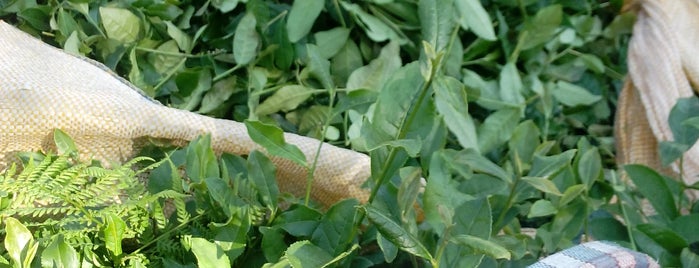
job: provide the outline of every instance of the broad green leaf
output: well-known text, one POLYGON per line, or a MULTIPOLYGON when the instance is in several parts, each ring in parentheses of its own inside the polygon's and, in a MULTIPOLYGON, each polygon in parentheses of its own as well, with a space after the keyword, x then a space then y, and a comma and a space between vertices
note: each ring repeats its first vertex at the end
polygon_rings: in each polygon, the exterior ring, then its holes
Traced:
POLYGON ((179 73, 175 78, 175 82, 179 90, 178 94, 182 96, 182 103, 176 105, 177 108, 190 111, 194 111, 201 102, 203 96, 211 87, 212 80, 211 73, 208 69, 198 68, 193 68, 179 73))
POLYGON ((352 230, 354 222, 353 220, 356 208, 360 203, 355 199, 346 199, 335 204, 329 209, 320 221, 319 225, 313 233, 310 241, 314 244, 324 249, 329 252, 334 256, 340 254, 346 249, 347 245, 346 243, 352 241, 352 230))
POLYGON ((69 36, 80 29, 77 22, 68 12, 61 8, 61 9, 58 10, 57 17, 58 30, 65 36, 69 36))
POLYGON ((174 40, 175 40, 179 48, 183 51, 188 53, 192 51, 193 46, 193 42, 190 36, 189 36, 170 21, 166 21, 165 23, 167 27, 167 31, 169 36, 174 40))
POLYGON ((404 43, 408 41, 403 38, 399 37, 397 33, 382 21, 378 18, 366 12, 358 5, 341 1, 340 3, 344 9, 355 16, 360 27, 364 29, 368 37, 375 42, 382 42, 388 40, 404 43))
POLYGON ((365 212, 369 221, 374 224, 382 235, 401 249, 415 256, 423 258, 432 262, 432 257, 430 253, 418 239, 404 229, 381 211, 371 206, 362 206, 365 212))
POLYGON ((558 81, 555 88, 551 92, 552 94, 558 101, 567 106, 571 106, 571 107, 583 105, 591 105, 599 101, 603 97, 596 95, 592 94, 584 88, 577 85, 573 84, 563 81, 558 81))
POLYGON ((66 267, 64 268, 80 267, 79 259, 76 250, 64 241, 63 235, 59 235, 50 241, 52 242, 41 252, 41 265, 44 267, 55 267, 59 268, 66 267))
POLYGON ((334 89, 335 85, 330 72, 330 62, 326 58, 322 57, 320 50, 317 46, 309 43, 306 47, 307 51, 308 61, 308 72, 323 85, 326 89, 334 89))
POLYGON ((696 232, 696 223, 699 222, 699 214, 695 213, 691 213, 693 214, 679 216, 674 220, 667 226, 679 235, 686 239, 689 244, 699 241, 699 232, 696 232))
POLYGON ((534 153, 540 142, 540 130, 533 121, 528 120, 521 123, 517 126, 508 142, 508 147, 512 156, 516 155, 517 159, 521 163, 527 164, 531 163, 534 153))
POLYGON ((211 2, 212 6, 216 8, 222 12, 223 13, 227 13, 231 11, 236 7, 239 2, 239 0, 212 0, 211 2))
POLYGON ((517 68, 514 63, 508 62, 502 69, 500 73, 499 83, 500 91, 500 99, 504 102, 517 105, 523 108, 525 103, 524 97, 522 94, 523 86, 522 81, 517 68))
POLYGON ((390 263, 396 258, 398 251, 398 247, 390 241, 383 237, 380 232, 375 233, 377 237, 376 239, 378 244, 382 251, 384 256, 384 260, 389 263, 390 263))
POLYGON ((361 55, 358 47, 355 42, 350 39, 348 39, 343 47, 335 55, 331 60, 331 67, 330 67, 332 75, 336 78, 336 83, 341 87, 345 87, 351 74, 357 69, 363 66, 361 55))
POLYGON ((492 151, 510 139, 514 130, 517 126, 520 116, 520 111, 517 109, 501 109, 489 115, 479 127, 477 131, 478 137, 478 147, 480 148, 480 152, 485 153, 492 151))
POLYGON ((675 254, 679 254, 682 250, 684 248, 688 246, 687 241, 672 230, 668 228, 653 224, 646 223, 644 224, 640 224, 635 227, 642 232, 654 241, 667 250, 675 254))
POLYGON ((323 8, 325 2, 322 0, 294 0, 292 7, 289 13, 286 25, 286 29, 288 33, 289 40, 293 43, 295 43, 300 40, 309 33, 316 19, 320 14, 323 8))
POLYGON ((454 0, 420 0, 418 3, 418 14, 421 24, 422 39, 430 44, 436 52, 441 52, 445 50, 449 42, 450 35, 454 26, 454 13, 452 7, 454 0))
POLYGON ((591 236, 596 238, 594 239, 613 241, 629 241, 628 232, 626 226, 616 219, 612 217, 601 217, 599 218, 591 218, 588 225, 590 229, 591 236))
POLYGON ((123 253, 122 250, 122 240, 127 227, 125 222, 118 215, 109 213, 104 219, 105 223, 102 232, 104 239, 105 247, 108 249, 112 256, 119 256, 123 253))
POLYGON ((156 50, 164 53, 153 54, 149 55, 148 60, 153 66, 156 71, 161 74, 169 73, 178 68, 179 68, 180 62, 185 58, 177 56, 173 56, 172 54, 176 54, 180 52, 177 43, 173 40, 169 40, 159 45, 156 50))
POLYGON ((346 89, 356 90, 357 89, 367 89, 377 91, 381 90, 385 84, 400 67, 402 63, 399 54, 400 48, 397 42, 391 42, 382 48, 378 58, 371 61, 368 65, 355 69, 348 78, 346 89))
POLYGON ((561 5, 551 5, 538 11, 535 17, 526 21, 524 27, 520 33, 519 42, 522 50, 530 49, 543 44, 551 40, 562 21, 563 15, 563 11, 561 5))
POLYGON ((449 165, 452 159, 443 151, 438 151, 431 159, 429 170, 430 171, 423 198, 426 220, 439 235, 443 232, 445 227, 451 224, 451 222, 444 222, 440 216, 440 206, 453 209, 461 205, 467 201, 474 198, 457 190, 456 180, 452 180, 451 174, 449 171, 449 165))
POLYGON ((210 197, 221 206, 222 211, 229 219, 235 215, 232 214, 236 213, 236 206, 241 206, 243 202, 237 197, 235 192, 231 188, 226 181, 216 177, 209 177, 204 179, 210 197))
POLYGON ((459 23, 464 30, 469 29, 479 37, 489 41, 495 41, 496 38, 492 22, 490 16, 484 8, 479 0, 456 0, 455 4, 459 17, 459 23))
POLYGON ((324 267, 326 263, 332 261, 333 257, 324 250, 307 240, 303 240, 294 243, 287 248, 285 255, 292 267, 307 268, 317 268, 324 267))
POLYGON ((197 266, 203 268, 231 267, 229 259, 220 246, 207 240, 207 239, 199 237, 194 237, 189 240, 191 244, 190 247, 192 252, 195 256, 197 260, 197 266))
POLYGON ((219 177, 219 166, 215 155, 211 146, 211 139, 210 135, 205 135, 197 138, 188 145, 186 149, 186 168, 185 170, 187 175, 193 182, 197 183, 202 181, 206 178, 215 177, 219 177))
POLYGON ((30 264, 34 258, 38 245, 35 241, 30 231, 20 222, 13 218, 9 217, 4 219, 6 236, 5 235, 4 243, 5 249, 16 267, 30 267, 30 264))
POLYGON ((581 56, 580 54, 580 59, 587 67, 587 68, 591 70, 597 74, 603 74, 605 70, 605 66, 601 59, 600 59, 596 56, 592 54, 582 54, 581 56))
POLYGON ((202 99, 200 107, 198 113, 202 113, 204 114, 209 113, 217 109, 235 93, 244 89, 236 86, 237 80, 235 76, 231 76, 219 81, 215 82, 211 88, 211 89, 206 92, 202 99))
POLYGON ((321 31, 314 33, 315 42, 318 47, 320 55, 325 59, 329 59, 337 54, 345 45, 347 43, 350 32, 350 30, 346 28, 341 27, 337 27, 326 31, 321 31))
MULTIPOLYGON (((401 178, 401 183, 398 188, 397 197, 398 205, 400 209, 402 218, 405 221, 410 220, 414 221, 414 219, 408 219, 407 216, 414 210, 417 198, 420 191, 423 187, 421 181, 422 181, 421 177, 422 173, 420 168, 411 166, 402 168, 398 171, 401 178)), ((414 217, 417 215, 411 215, 414 217)))
POLYGON ((560 154, 551 156, 544 156, 536 155, 532 164, 532 167, 527 176, 548 178, 556 174, 565 168, 570 166, 571 161, 574 157, 576 153, 576 149, 571 149, 560 154))
POLYGON ((506 171, 473 149, 467 149, 460 151, 446 150, 442 152, 447 160, 449 159, 448 163, 454 170, 458 167, 467 166, 473 170, 478 172, 487 174, 500 179, 505 182, 511 183, 511 175, 506 171))
POLYGON ((531 207, 527 216, 529 218, 540 217, 552 215, 556 213, 557 211, 556 207, 548 200, 540 199, 542 200, 537 200, 531 207))
POLYGON ((125 44, 136 42, 139 38, 141 30, 141 20, 129 10, 115 7, 99 7, 99 11, 102 24, 109 39, 113 39, 125 44))
POLYGON ((564 192, 562 197, 561 198, 558 202, 558 207, 561 207, 566 205, 572 201, 585 191, 586 187, 582 184, 577 184, 567 188, 564 192))
POLYGON ((495 259, 511 259, 511 255, 509 251, 504 247, 495 242, 491 241, 478 237, 470 235, 457 235, 451 239, 451 242, 456 243, 460 245, 468 247, 478 253, 486 254, 486 255, 495 259))
POLYGON ((251 13, 247 13, 241 20, 236 28, 236 29, 233 41, 233 52, 236 63, 241 65, 245 65, 251 62, 257 55, 258 46, 260 45, 260 38, 256 30, 256 21, 255 16, 251 13))
POLYGON ((648 199, 660 216, 667 221, 673 220, 679 216, 679 212, 675 206, 673 194, 665 182, 663 177, 655 171, 645 166, 639 165, 625 165, 624 169, 633 182, 636 187, 643 196, 648 199))
POLYGON ((444 118, 444 121, 451 132, 456 136, 459 143, 463 148, 472 148, 478 152, 478 143, 475 125, 468 111, 468 101, 464 85, 459 81, 449 77, 439 76, 434 80, 433 87, 435 94, 435 104, 437 109, 444 118))
POLYGON ((311 97, 313 92, 311 89, 301 85, 287 85, 274 92, 274 94, 263 101, 256 109, 255 113, 259 115, 266 115, 282 111, 287 112, 296 109, 301 104, 311 97))
POLYGON ((305 167, 307 166, 306 157, 302 151, 296 146, 285 142, 284 137, 284 132, 279 128, 273 125, 269 125, 256 121, 246 120, 245 123, 248 133, 253 141, 254 141, 263 147, 272 155, 285 158, 305 167))
POLYGON ((692 267, 699 267, 699 255, 698 255, 690 250, 690 248, 684 248, 681 253, 680 255, 682 266, 687 268, 692 267))
POLYGON ((687 145, 690 147, 694 144, 699 137, 699 129, 691 126, 693 121, 691 119, 699 114, 699 98, 696 97, 680 98, 671 110, 668 123, 673 134, 674 141, 678 143, 687 145))
POLYGON ((550 180, 546 178, 542 177, 526 177, 522 178, 522 180, 528 183, 535 188, 543 192, 551 194, 558 196, 562 196, 562 194, 554 183, 550 180))
POLYGON ((275 173, 276 169, 273 163, 265 156, 261 152, 254 150, 248 155, 247 169, 249 173, 248 178, 252 180, 262 200, 262 203, 272 210, 277 209, 277 202, 279 191, 276 181, 275 173))
POLYGON ((584 152, 579 161, 578 166, 578 174, 581 180, 587 189, 590 189, 597 178, 601 177, 602 171, 602 162, 597 147, 591 149, 584 152))
POLYGON ((54 141, 59 154, 66 154, 71 153, 78 152, 77 147, 72 138, 67 134, 61 130, 59 129, 54 129, 54 141))
POLYGON ((283 230, 277 226, 271 227, 264 226, 260 226, 259 230, 262 235, 261 242, 261 249, 267 261, 272 262, 280 261, 279 260, 283 255, 287 247, 284 238, 285 234, 283 230))

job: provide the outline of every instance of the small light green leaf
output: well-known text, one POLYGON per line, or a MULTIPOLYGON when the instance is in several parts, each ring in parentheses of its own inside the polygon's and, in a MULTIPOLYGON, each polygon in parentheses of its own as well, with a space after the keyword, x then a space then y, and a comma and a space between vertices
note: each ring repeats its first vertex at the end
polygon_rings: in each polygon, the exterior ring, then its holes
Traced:
POLYGON ((31 233, 20 221, 10 217, 5 219, 4 218, 6 236, 4 243, 5 249, 14 263, 16 267, 30 267, 29 265, 32 261, 38 247, 38 243, 35 242, 31 233))
POLYGON ((226 13, 232 11, 236 7, 239 2, 239 0, 212 0, 211 2, 212 6, 216 8, 222 12, 222 13, 226 13))
POLYGON ((315 21, 322 11, 324 4, 324 0, 294 0, 288 16, 286 27, 288 34, 289 40, 293 43, 297 42, 309 33, 315 21))
POLYGON ((348 39, 350 33, 349 29, 341 27, 337 27, 326 31, 321 31, 314 33, 315 42, 319 49, 319 53, 323 58, 328 59, 332 57, 342 49, 345 45, 348 39))
POLYGON ((59 129, 54 129, 54 141, 59 154, 68 154, 72 153, 77 152, 77 147, 72 138, 67 134, 61 130, 59 129))
POLYGON ((359 26, 363 28, 370 39, 376 42, 382 42, 388 40, 394 40, 403 43, 407 41, 399 37, 398 34, 381 20, 374 16, 366 12, 358 5, 342 1, 339 3, 350 13, 356 16, 359 26))
POLYGON ((682 250, 688 246, 688 244, 686 240, 671 229, 666 227, 654 224, 648 223, 640 224, 636 226, 637 229, 646 235, 659 245, 671 253, 675 254, 679 254, 682 250))
POLYGON ((202 100, 198 113, 209 113, 217 109, 235 93, 244 89, 241 87, 236 87, 236 80, 237 80, 235 76, 231 76, 221 80, 214 83, 210 90, 206 92, 202 100))
POLYGON ((495 41, 496 39, 492 22, 490 16, 484 8, 479 0, 456 0, 455 3, 457 11, 459 15, 459 20, 461 27, 465 30, 469 28, 479 37, 485 40, 491 41, 495 41))
POLYGON ((340 87, 345 87, 350 76, 356 69, 362 67, 363 63, 362 59, 361 54, 358 47, 355 42, 349 39, 341 49, 331 60, 331 69, 332 73, 340 87))
POLYGON ((565 168, 569 167, 572 160, 576 153, 576 149, 572 149, 567 151, 560 154, 549 156, 544 156, 536 155, 532 164, 532 167, 528 175, 530 176, 547 178, 551 176, 556 174, 565 168))
POLYGON ((258 151, 254 150, 249 154, 247 164, 248 178, 252 180, 262 200, 262 204, 266 206, 271 210, 277 209, 277 201, 279 194, 279 190, 276 181, 275 173, 276 168, 272 162, 265 155, 258 151))
POLYGON ((581 56, 580 54, 580 59, 587 67, 589 69, 598 74, 602 74, 605 70, 605 66, 601 59, 600 60, 597 56, 590 54, 582 54, 581 56))
POLYGON ((264 147, 271 155, 282 157, 290 160, 305 167, 307 166, 307 162, 306 157, 300 149, 296 146, 285 142, 284 137, 284 132, 276 126, 264 124, 258 121, 245 120, 245 123, 248 133, 253 141, 264 147))
POLYGON ((525 103, 524 97, 522 94, 523 84, 517 68, 514 63, 508 62, 502 69, 500 73, 499 88, 500 86, 500 99, 504 102, 517 105, 523 108, 525 103))
POLYGON ((457 235, 451 239, 451 242, 464 246, 469 247, 477 253, 487 254, 486 255, 495 259, 505 259, 509 260, 511 256, 510 252, 504 247, 497 243, 478 237, 470 235, 457 235))
POLYGON ((591 93, 584 88, 564 81, 558 81, 555 88, 551 92, 552 94, 558 101, 567 106, 591 105, 600 100, 601 100, 601 96, 591 94, 591 93))
POLYGON ((308 70, 311 75, 320 82, 327 89, 331 89, 335 88, 334 82, 330 73, 330 62, 326 59, 322 57, 319 49, 316 45, 312 44, 308 44, 306 47, 307 51, 308 61, 308 70))
POLYGON ((519 41, 522 50, 530 49, 550 41, 557 30, 562 21, 563 15, 563 11, 561 5, 551 5, 538 11, 534 18, 526 21, 523 29, 521 32, 519 41))
POLYGON ((59 235, 53 239, 46 249, 43 250, 41 254, 41 263, 43 267, 80 267, 79 259, 76 250, 64 241, 63 235, 59 235))
POLYGON ((333 257, 324 250, 307 240, 299 241, 292 244, 287 248, 285 255, 292 267, 307 268, 317 268, 324 267, 326 263, 332 261, 333 257))
POLYGON ((105 223, 102 232, 104 239, 105 247, 109 250, 112 256, 119 256, 123 253, 122 250, 122 242, 123 236, 126 230, 126 224, 118 215, 109 213, 104 219, 105 223))
POLYGON ((562 197, 561 198, 558 203, 558 207, 562 207, 566 205, 572 201, 585 191, 585 185, 581 184, 577 184, 567 188, 564 192, 562 197))
POLYGON ((543 199, 540 199, 535 202, 531 207, 529 212, 527 216, 528 218, 541 217, 546 216, 553 215, 558 211, 555 206, 551 203, 551 201, 543 199))
POLYGON ((312 96, 312 90, 301 85, 288 85, 277 90, 274 94, 263 101, 257 108, 255 112, 258 115, 266 115, 282 111, 287 112, 295 109, 309 98, 312 96))
POLYGON ((480 148, 480 152, 485 153, 489 152, 501 145, 511 138, 512 134, 517 126, 520 116, 520 111, 517 109, 501 109, 489 115, 477 130, 478 138, 478 147, 480 148))
POLYGON ((679 213, 674 202, 673 193, 665 182, 663 177, 655 171, 645 166, 639 165, 627 165, 623 167, 641 194, 648 199, 660 216, 667 220, 672 220, 678 217, 679 213))
POLYGON ((694 144, 699 137, 699 129, 691 126, 695 120, 691 119, 699 114, 699 98, 694 96, 686 98, 680 98, 671 110, 668 122, 672 131, 675 142, 687 145, 690 147, 694 144))
POLYGON ((684 248, 681 253, 680 258, 682 265, 682 267, 699 267, 699 255, 696 254, 689 249, 691 248, 684 248))
MULTIPOLYGON (((173 69, 177 68, 181 60, 182 62, 183 57, 168 55, 159 53, 149 55, 148 59, 151 63, 157 72, 161 74, 165 74, 173 71, 173 69)), ((156 48, 156 50, 161 52, 168 53, 179 53, 179 49, 177 44, 175 40, 170 40, 163 43, 156 48)))
POLYGON ((596 147, 586 151, 583 155, 582 155, 578 164, 578 173, 583 184, 589 189, 597 178, 599 178, 602 173, 602 162, 597 148, 596 147))
POLYGON ((167 31, 169 36, 174 40, 175 40, 180 50, 184 51, 188 53, 192 51, 193 45, 192 39, 184 32, 171 22, 167 20, 165 23, 167 27, 167 31))
POLYGON ((463 148, 472 148, 478 152, 478 141, 474 122, 468 111, 468 101, 464 85, 459 81, 450 77, 439 76, 434 80, 433 87, 435 94, 435 105, 440 114, 444 117, 444 121, 451 132, 456 136, 459 143, 463 148))
POLYGON ((379 246, 384 254, 384 259, 387 263, 391 263, 395 258, 397 256, 398 250, 398 249, 395 244, 394 244, 381 235, 381 233, 376 233, 377 238, 376 239, 379 246))
POLYGON ((399 54, 400 48, 397 42, 391 42, 382 48, 378 58, 371 61, 368 65, 358 68, 352 72, 347 81, 347 89, 353 90, 360 89, 367 89, 377 91, 383 88, 384 85, 401 66, 402 62, 399 54))
POLYGON ((562 194, 554 183, 548 179, 547 179, 543 177, 523 177, 522 180, 528 183, 535 188, 543 192, 551 194, 558 196, 562 196, 562 194))
POLYGON ((418 14, 421 24, 421 31, 423 40, 430 44, 436 52, 444 51, 449 42, 450 34, 454 26, 454 18, 452 6, 453 0, 422 0, 418 2, 418 14))
POLYGON ((415 237, 396 223, 382 212, 375 208, 369 205, 362 207, 365 212, 369 221, 374 224, 382 235, 401 249, 415 256, 423 258, 432 262, 432 257, 428 250, 424 247, 420 241, 415 237))
POLYGON ((235 34, 233 40, 233 52, 236 63, 243 65, 250 63, 256 57, 259 44, 260 44, 260 38, 255 28, 256 26, 256 21, 255 16, 251 13, 247 13, 241 20, 236 28, 235 34))
POLYGON ((310 241, 315 245, 316 245, 335 256, 341 253, 346 249, 348 240, 352 242, 352 230, 354 222, 353 219, 356 211, 356 207, 360 203, 355 199, 345 199, 333 205, 321 219, 318 226, 313 233, 310 241))
POLYGON ((210 242, 204 238, 196 237, 190 239, 190 247, 192 252, 197 259, 197 263, 198 267, 205 268, 231 267, 231 265, 228 256, 224 253, 222 248, 218 245, 214 243, 210 242))
POLYGON ((100 16, 102 20, 102 24, 107 34, 108 38, 116 40, 122 43, 132 43, 138 40, 141 29, 141 20, 129 10, 115 7, 100 7, 99 10, 100 16))
POLYGON ((516 155, 517 159, 521 163, 531 163, 535 151, 541 142, 540 141, 540 130, 532 120, 528 120, 519 124, 515 129, 512 135, 511 139, 509 139, 508 144, 509 149, 512 156, 516 155))

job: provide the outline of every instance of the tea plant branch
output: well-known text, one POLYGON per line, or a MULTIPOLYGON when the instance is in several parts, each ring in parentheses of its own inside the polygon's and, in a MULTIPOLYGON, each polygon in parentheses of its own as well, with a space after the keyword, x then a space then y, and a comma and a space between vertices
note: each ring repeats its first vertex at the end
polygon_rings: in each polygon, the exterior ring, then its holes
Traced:
MULTIPOLYGON (((309 170, 306 181, 306 189, 304 203, 305 207, 309 205, 311 189, 312 184, 314 177, 313 175, 317 166, 317 164, 320 155, 321 149, 324 143, 323 140, 327 133, 328 128, 331 120, 333 116, 333 112, 329 112, 325 121, 323 127, 320 140, 312 163, 309 170)), ((329 100, 329 107, 332 107, 334 103, 336 95, 336 91, 334 87, 329 89, 328 89, 330 97, 329 100)))

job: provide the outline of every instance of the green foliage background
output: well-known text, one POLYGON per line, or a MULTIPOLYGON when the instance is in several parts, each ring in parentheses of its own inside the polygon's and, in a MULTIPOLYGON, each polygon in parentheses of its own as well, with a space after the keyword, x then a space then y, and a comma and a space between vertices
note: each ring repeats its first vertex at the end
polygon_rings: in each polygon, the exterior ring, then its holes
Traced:
POLYGON ((300 1, 238 0, 185 1, 60 1, 0 0, 0 18, 68 52, 96 59, 166 105, 216 117, 252 122, 247 126, 263 134, 270 129, 254 120, 370 154, 372 162, 370 205, 347 199, 325 210, 277 190, 271 161, 256 151, 246 158, 228 155, 216 160, 206 136, 179 150, 152 149, 144 154, 157 160, 152 166, 146 157, 109 170, 69 160, 76 153, 68 137, 57 134, 66 155, 46 156, 28 153, 23 173, 9 172, 2 177, 5 240, 2 263, 13 266, 78 266, 325 267, 416 266, 463 267, 524 266, 544 256, 589 239, 608 240, 649 253, 664 265, 692 267, 698 263, 694 244, 699 239, 690 226, 697 218, 695 205, 686 203, 681 191, 686 187, 637 165, 626 168, 639 190, 621 182, 614 162, 613 113, 625 70, 625 54, 634 15, 620 13, 621 1, 443 0, 300 1), (659 213, 653 217, 641 213, 640 199, 645 194, 659 213), (145 188, 131 167, 135 164, 150 172, 145 188), (55 206, 35 206, 20 196, 41 197, 55 206), (107 200, 117 190, 127 195, 121 204, 107 200), (100 197, 87 204, 71 195, 100 197), (49 189, 39 185, 60 177, 49 189), (100 192, 109 182, 120 187, 100 192), (421 192, 421 177, 427 181, 421 192))

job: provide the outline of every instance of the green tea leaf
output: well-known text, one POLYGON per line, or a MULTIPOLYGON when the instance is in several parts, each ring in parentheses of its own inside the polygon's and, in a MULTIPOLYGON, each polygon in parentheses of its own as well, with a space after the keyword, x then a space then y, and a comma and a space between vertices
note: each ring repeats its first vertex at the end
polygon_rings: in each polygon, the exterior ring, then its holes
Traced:
POLYGON ((464 85, 459 81, 450 77, 438 76, 433 83, 433 87, 435 94, 435 104, 437 109, 444 118, 444 121, 449 129, 457 138, 460 145, 464 148, 472 148, 478 152, 478 143, 475 125, 468 111, 468 101, 464 85))
POLYGON ((468 235, 458 235, 454 237, 449 241, 457 244, 468 247, 478 253, 486 254, 486 255, 495 259, 511 259, 511 255, 509 251, 504 247, 495 242, 484 239, 479 237, 468 235))
POLYGON ((166 21, 167 30, 168 34, 172 39, 176 41, 179 49, 188 53, 193 49, 193 42, 191 38, 184 32, 178 28, 170 21, 166 21))
POLYGON ((682 267, 698 267, 699 265, 699 255, 698 255, 690 250, 690 248, 684 248, 681 253, 680 257, 681 259, 682 267))
POLYGON ((557 155, 549 156, 544 156, 536 155, 532 164, 532 168, 527 176, 548 178, 556 174, 565 168, 570 167, 571 160, 572 160, 576 153, 576 149, 572 149, 557 155))
POLYGON ((322 11, 325 2, 321 0, 294 0, 293 4, 288 16, 286 27, 289 39, 293 43, 295 43, 307 35, 310 31, 315 21, 322 11))
POLYGON ((585 88, 563 81, 558 81, 555 88, 551 92, 552 94, 558 101, 567 106, 571 106, 572 107, 582 105, 591 105, 601 100, 601 96, 591 94, 585 88))
POLYGON ((499 88, 500 86, 500 99, 504 102, 524 107, 525 100, 522 94, 523 84, 517 68, 514 63, 508 62, 502 69, 500 73, 499 88))
POLYGON ((320 54, 322 58, 328 59, 336 55, 345 45, 348 40, 350 30, 346 28, 342 27, 338 27, 325 31, 321 31, 314 33, 314 38, 320 54))
POLYGON ((256 121, 246 120, 245 123, 248 133, 253 141, 254 141, 263 147, 272 155, 285 158, 305 167, 307 166, 306 157, 300 149, 296 146, 285 142, 284 137, 284 132, 279 128, 273 125, 269 125, 256 121))
POLYGON ((207 239, 199 237, 194 237, 190 239, 190 247, 192 252, 195 256, 197 260, 197 266, 204 268, 231 267, 229 259, 220 246, 214 243, 208 241, 207 239))
POLYGON ((435 51, 439 52, 445 50, 449 42, 450 34, 454 26, 454 15, 452 7, 453 3, 453 0, 422 0, 418 2, 418 14, 421 24, 421 31, 423 40, 431 44, 435 51))
POLYGON ((34 258, 38 245, 35 241, 30 231, 20 222, 13 218, 9 217, 4 219, 6 235, 4 241, 5 250, 6 250, 16 267, 30 267, 30 264, 34 258))
POLYGON ((682 251, 682 249, 687 247, 688 245, 685 239, 677 234, 672 230, 668 228, 653 224, 647 223, 643 224, 640 224, 636 226, 637 229, 645 234, 650 238, 668 251, 673 253, 678 254, 682 251))
POLYGON ((526 177, 522 178, 522 180, 528 183, 535 188, 543 192, 551 194, 558 196, 562 196, 562 194, 554 183, 548 179, 547 179, 543 177, 526 177))
POLYGON ((126 231, 126 223, 118 215, 114 214, 109 214, 104 218, 105 224, 103 228, 102 233, 104 237, 105 246, 110 252, 114 256, 119 256, 123 253, 122 250, 122 241, 124 234, 126 231))
POLYGON ((645 166, 639 165, 625 165, 624 169, 640 192, 645 198, 647 198, 659 215, 667 221, 677 218, 679 214, 674 202, 673 194, 665 182, 663 177, 655 171, 645 166))
POLYGON ((67 134, 61 130, 59 129, 54 129, 54 141, 59 154, 66 154, 78 152, 77 147, 72 138, 67 134))
POLYGON ((585 151, 581 157, 578 166, 578 173, 581 180, 587 189, 590 189, 595 181, 602 175, 602 164, 600 155, 597 148, 592 148, 592 149, 585 151))
POLYGON ((126 44, 136 42, 139 38, 141 30, 141 20, 129 10, 115 7, 99 7, 100 18, 107 35, 110 38, 126 44))
POLYGON ((432 256, 420 241, 411 234, 396 223, 382 212, 371 206, 362 206, 365 212, 369 221, 374 224, 382 235, 401 249, 415 256, 423 258, 432 261, 432 256))
POLYGON ((340 87, 344 87, 348 83, 348 79, 353 72, 357 69, 363 66, 361 55, 358 47, 355 42, 351 40, 347 40, 345 44, 335 55, 331 60, 331 66, 330 68, 334 77, 336 77, 336 82, 340 87))
POLYGON ((552 215, 556 213, 558 211, 554 205, 548 200, 540 199, 542 200, 537 200, 531 207, 527 216, 529 218, 540 217, 552 215))
POLYGON ((561 207, 566 205, 572 201, 585 191, 586 187, 585 185, 581 184, 577 184, 567 188, 564 192, 562 197, 561 198, 558 202, 558 207, 561 207))
POLYGON ((79 262, 78 254, 74 248, 64 241, 63 235, 57 235, 51 242, 41 253, 41 265, 44 267, 80 267, 79 262))
POLYGON ((330 72, 330 62, 321 55, 321 51, 317 46, 309 43, 306 47, 308 59, 308 69, 309 73, 323 85, 326 89, 334 89, 335 85, 330 72))
POLYGON ((236 63, 243 65, 250 63, 256 57, 258 48, 260 44, 260 38, 256 30, 256 21, 255 16, 251 13, 247 13, 241 20, 236 28, 236 29, 233 41, 233 52, 236 63))
POLYGON ((335 204, 329 209, 320 221, 318 226, 313 233, 310 241, 314 244, 324 249, 329 252, 334 256, 340 254, 345 250, 347 245, 345 243, 352 239, 352 226, 354 223, 353 219, 355 214, 356 208, 354 208, 360 204, 356 199, 346 199, 335 204))
POLYGON ((678 143, 688 145, 690 148, 699 138, 699 129, 690 126, 693 124, 691 119, 699 114, 699 98, 696 97, 680 98, 671 110, 668 123, 673 134, 674 141, 678 143))
POLYGON ((402 63, 399 54, 400 48, 397 42, 391 42, 382 48, 378 58, 374 59, 367 65, 356 69, 352 72, 347 81, 347 88, 355 90, 358 89, 367 89, 377 91, 381 90, 385 84, 400 67, 402 63))
POLYGON ((332 261, 333 257, 324 250, 307 240, 299 241, 292 244, 287 248, 285 255, 292 267, 307 268, 317 268, 324 267, 326 263, 332 261))
POLYGON ((271 210, 277 209, 277 200, 279 195, 279 191, 276 180, 275 174, 276 168, 274 165, 265 155, 258 151, 254 150, 248 156, 247 168, 249 173, 248 178, 252 180, 260 196, 263 205, 267 206, 271 210))
POLYGON ((523 29, 520 34, 520 37, 521 49, 524 50, 530 49, 545 43, 551 40, 562 20, 563 16, 563 11, 561 5, 551 5, 538 11, 534 18, 526 21, 523 29))
POLYGON ((501 109, 489 115, 477 130, 478 138, 478 147, 480 148, 480 152, 485 153, 492 151, 510 139, 515 129, 520 118, 520 111, 517 109, 501 109))
POLYGON ((399 37, 398 34, 381 20, 374 16, 366 12, 358 5, 341 1, 340 3, 344 9, 346 9, 350 13, 356 16, 359 26, 363 28, 370 39, 376 42, 382 42, 387 40, 403 42, 407 42, 399 37))
POLYGON ((508 146, 511 155, 516 155, 518 160, 522 163, 531 163, 535 151, 541 142, 540 141, 540 130, 533 121, 528 120, 521 123, 517 126, 508 142, 508 146))
POLYGON ((465 30, 470 28, 478 37, 490 41, 495 41, 496 38, 491 18, 479 0, 455 0, 456 9, 459 15, 459 20, 461 27, 465 30))
POLYGON ((274 94, 263 101, 256 109, 255 113, 259 115, 266 115, 282 111, 287 112, 296 109, 301 104, 311 97, 313 93, 311 89, 300 85, 287 85, 274 92, 274 94))

